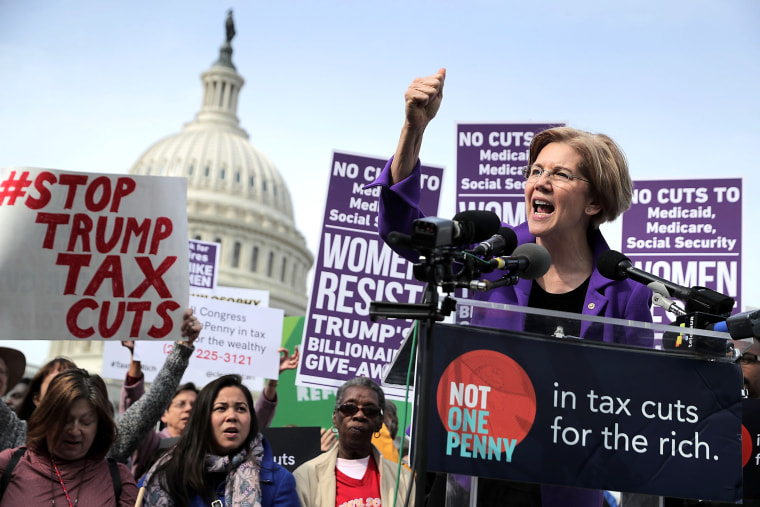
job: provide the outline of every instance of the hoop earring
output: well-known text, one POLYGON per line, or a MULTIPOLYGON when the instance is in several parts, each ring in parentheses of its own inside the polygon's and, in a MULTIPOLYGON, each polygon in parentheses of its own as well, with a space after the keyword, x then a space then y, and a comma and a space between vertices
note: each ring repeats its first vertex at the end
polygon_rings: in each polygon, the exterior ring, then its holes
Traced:
POLYGON ((380 431, 376 431, 373 435, 374 438, 380 438, 381 434, 380 431))

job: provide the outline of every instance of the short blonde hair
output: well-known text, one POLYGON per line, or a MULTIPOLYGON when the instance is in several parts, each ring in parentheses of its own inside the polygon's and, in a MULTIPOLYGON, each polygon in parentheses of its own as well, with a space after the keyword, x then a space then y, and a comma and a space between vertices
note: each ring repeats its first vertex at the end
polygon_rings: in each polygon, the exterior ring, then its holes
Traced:
POLYGON ((578 169, 583 177, 590 180, 592 197, 602 210, 591 218, 591 226, 597 228, 604 222, 613 221, 630 207, 632 199, 632 183, 626 158, 619 146, 609 137, 603 134, 595 134, 568 127, 557 127, 540 132, 533 137, 530 147, 528 167, 532 166, 542 149, 549 144, 554 142, 567 144, 578 152, 582 160, 578 169))

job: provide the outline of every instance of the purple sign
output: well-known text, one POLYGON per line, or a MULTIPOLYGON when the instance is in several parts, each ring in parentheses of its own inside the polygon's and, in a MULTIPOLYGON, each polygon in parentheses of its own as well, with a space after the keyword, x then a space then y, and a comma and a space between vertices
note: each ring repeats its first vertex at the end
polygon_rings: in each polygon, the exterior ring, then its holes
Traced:
POLYGON ((549 128, 564 125, 558 123, 542 124, 459 124, 457 130, 457 212, 474 209, 494 211, 508 226, 514 226, 525 221, 524 189, 525 181, 522 172, 528 161, 530 142, 535 134, 549 128))
MULTIPOLYGON (((635 267, 682 286, 691 287, 706 287, 736 299, 737 309, 741 307, 741 255, 742 179, 706 179, 702 180, 663 180, 634 182, 633 206, 622 216, 622 252, 631 259, 635 267)), ((655 323, 668 323, 675 318, 660 307, 654 307, 653 314, 655 323)))
MULTIPOLYGON (((303 357, 299 367, 297 383, 336 387, 351 378, 364 375, 379 382, 398 350, 411 321, 395 320, 372 323, 369 316, 370 303, 374 301, 418 303, 425 286, 414 279, 411 263, 394 253, 377 234, 377 227, 380 186, 364 190, 365 185, 373 181, 385 165, 387 160, 364 156, 334 152, 322 232, 311 299, 301 348, 303 357)), ((422 189, 420 206, 426 214, 435 215, 438 208, 443 168, 422 166, 422 189)))
POLYGON ((217 284, 217 277, 219 257, 219 244, 190 239, 189 242, 189 267, 190 287, 198 288, 211 289, 215 288, 217 284))
MULTIPOLYGON (((525 182, 522 171, 528 162, 530 144, 535 134, 552 127, 563 126, 563 123, 531 123, 527 124, 458 124, 457 133, 457 185, 456 204, 457 212, 468 210, 485 210, 495 212, 506 225, 515 226, 525 221, 526 217, 524 194, 525 182)), ((471 315, 471 306, 457 305, 456 322, 464 324, 468 323, 471 315)), ((465 298, 471 297, 465 289, 457 294, 465 298)))

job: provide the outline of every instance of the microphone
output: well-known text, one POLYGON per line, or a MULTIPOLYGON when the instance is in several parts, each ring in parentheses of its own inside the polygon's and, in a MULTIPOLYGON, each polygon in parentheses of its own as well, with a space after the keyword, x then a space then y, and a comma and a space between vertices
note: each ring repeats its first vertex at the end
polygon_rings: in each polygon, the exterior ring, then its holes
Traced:
POLYGON ((753 337, 760 338, 760 310, 752 310, 745 312, 739 313, 729 317, 724 321, 717 322, 708 327, 711 330, 729 333, 732 339, 741 339, 753 337))
POLYGON ((551 257, 548 251, 542 246, 535 243, 526 243, 517 247, 511 256, 497 257, 491 260, 490 264, 494 269, 514 271, 522 278, 533 280, 538 278, 547 272, 551 264, 551 257))
POLYGON ((610 279, 619 281, 628 278, 639 283, 646 285, 655 282, 664 286, 670 296, 683 300, 687 300, 691 297, 692 289, 678 285, 666 280, 633 267, 631 260, 621 253, 613 250, 608 250, 599 255, 596 262, 598 272, 603 276, 610 279))
POLYGON ((392 243, 422 251, 431 250, 441 247, 447 247, 458 245, 471 244, 485 240, 496 233, 501 226, 501 220, 495 212, 480 210, 469 210, 456 214, 453 221, 437 217, 425 217, 417 219, 412 222, 412 230, 411 237, 401 233, 390 233, 388 239, 392 243))
POLYGON ((389 244, 403 247, 412 249, 412 237, 409 235, 401 232, 395 231, 391 231, 388 235, 387 240, 389 244))
POLYGON ((515 233, 510 227, 501 227, 498 232, 472 249, 466 252, 470 254, 483 257, 489 257, 503 253, 511 254, 517 245, 517 238, 515 233))
POLYGON ((729 314, 734 304, 734 299, 705 287, 694 287, 690 288, 679 285, 641 270, 634 267, 630 259, 621 253, 613 250, 609 250, 600 254, 596 262, 598 272, 605 277, 617 281, 629 278, 634 281, 648 286, 653 282, 659 283, 658 287, 664 287, 670 296, 683 300, 686 304, 686 312, 700 311, 722 315, 729 314))
POLYGON ((517 247, 514 251, 512 256, 495 258, 490 261, 491 266, 495 269, 511 271, 511 273, 494 281, 489 280, 471 281, 468 286, 469 289, 484 292, 502 286, 515 284, 519 277, 532 280, 538 278, 547 272, 551 264, 551 256, 545 248, 535 243, 527 243, 517 247))
POLYGON ((456 214, 453 218, 454 227, 456 232, 453 239, 457 240, 460 244, 470 244, 482 241, 500 232, 501 220, 497 214, 491 211, 479 210, 467 210, 456 214))

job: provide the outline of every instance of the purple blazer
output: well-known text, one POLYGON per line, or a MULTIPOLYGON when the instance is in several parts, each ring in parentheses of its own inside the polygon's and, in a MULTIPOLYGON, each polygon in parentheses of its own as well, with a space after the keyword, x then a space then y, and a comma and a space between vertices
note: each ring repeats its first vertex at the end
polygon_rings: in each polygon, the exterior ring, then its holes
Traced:
MULTIPOLYGON (((651 311, 651 292, 646 286, 629 280, 615 281, 605 278, 595 268, 590 278, 582 314, 647 322, 652 322, 651 311)), ((411 175, 402 181, 391 185, 390 165, 391 159, 375 181, 367 187, 381 186, 379 206, 379 234, 387 242, 388 234, 393 231, 410 234, 412 221, 425 216, 419 208, 420 194, 420 162, 418 161, 411 175)), ((542 506, 591 507, 603 505, 603 491, 547 485, 541 485, 542 506)), ((654 337, 651 331, 630 328, 623 335, 616 333, 608 326, 599 326, 583 321, 581 325, 581 338, 653 348, 654 337)), ((516 285, 503 287, 483 293, 475 293, 472 298, 497 303, 527 306, 533 281, 521 278, 516 285)), ((524 326, 524 314, 511 314, 505 317, 504 312, 475 307, 471 324, 492 328, 522 330, 524 326)), ((590 241, 595 263, 599 255, 610 248, 598 229, 591 233, 590 241)), ((523 223, 514 228, 519 244, 535 242, 536 238, 530 234, 527 223, 523 223)), ((388 244, 393 250, 410 260, 417 261, 419 255, 415 251, 388 244)), ((491 273, 491 277, 498 278, 501 273, 491 273)))
MULTIPOLYGON (((629 280, 615 281, 605 278, 593 269, 583 306, 582 314, 647 322, 651 322, 651 292, 645 285, 629 280)), ((419 160, 411 175, 402 181, 390 186, 390 172, 391 158, 375 181, 368 186, 381 186, 379 209, 379 233, 386 242, 389 233, 394 231, 411 234, 411 222, 426 215, 417 207, 420 199, 420 164, 419 160)), ((649 331, 634 329, 622 336, 615 336, 610 326, 600 326, 587 322, 581 322, 581 338, 620 343, 652 348, 654 343, 653 334, 649 331)), ((521 278, 516 285, 503 287, 484 293, 475 293, 472 298, 497 303, 527 306, 533 281, 521 278)), ((491 328, 523 330, 524 315, 514 315, 510 318, 498 311, 476 308, 473 315, 472 324, 491 328)), ((594 230, 591 234, 590 240, 595 263, 599 254, 610 249, 600 231, 594 230)), ((514 228, 519 244, 535 242, 536 238, 530 234, 527 223, 523 223, 514 228)), ((396 252, 415 262, 418 258, 417 252, 397 246, 390 245, 396 252)), ((498 278, 500 273, 491 273, 490 278, 498 278)))

